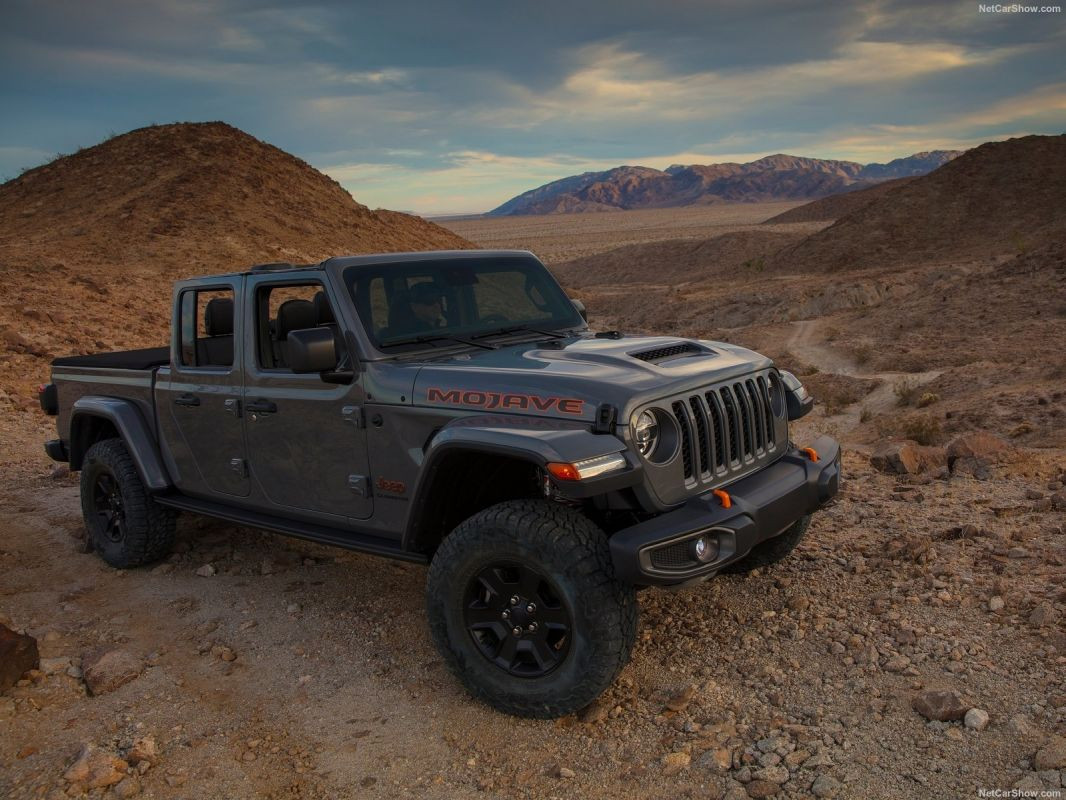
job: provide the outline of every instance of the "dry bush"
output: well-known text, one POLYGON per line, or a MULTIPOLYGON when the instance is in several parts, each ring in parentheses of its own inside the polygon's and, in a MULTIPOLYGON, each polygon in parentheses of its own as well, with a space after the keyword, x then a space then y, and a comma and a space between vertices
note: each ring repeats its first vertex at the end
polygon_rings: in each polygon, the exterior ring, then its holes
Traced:
POLYGON ((893 390, 897 401, 897 405, 901 407, 912 405, 918 396, 919 388, 917 383, 914 379, 904 378, 895 383, 893 390))
POLYGON ((932 392, 922 393, 917 402, 917 408, 925 408, 940 401, 940 395, 932 392))
POLYGON ((853 357, 856 363, 861 366, 866 365, 870 361, 872 354, 872 348, 867 344, 863 344, 856 347, 853 352, 853 357))
POLYGON ((864 424, 868 422, 873 418, 874 414, 872 410, 867 406, 864 405, 861 410, 860 417, 860 423, 864 424))
POLYGON ((904 437, 912 440, 922 445, 933 445, 939 441, 942 433, 938 418, 926 415, 909 418, 901 425, 901 432, 904 437))

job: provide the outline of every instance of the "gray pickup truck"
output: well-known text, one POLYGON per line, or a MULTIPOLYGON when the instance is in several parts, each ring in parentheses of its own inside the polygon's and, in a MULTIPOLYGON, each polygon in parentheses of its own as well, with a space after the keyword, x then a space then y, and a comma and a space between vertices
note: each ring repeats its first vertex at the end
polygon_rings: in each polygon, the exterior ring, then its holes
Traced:
POLYGON ((171 346, 57 359, 39 398, 46 413, 57 415, 58 438, 45 443, 48 455, 81 471, 81 502, 90 545, 108 564, 125 569, 167 556, 178 512, 196 513, 368 553, 429 564, 425 610, 432 635, 448 665, 472 694, 505 712, 552 718, 584 707, 609 685, 628 660, 637 630, 637 588, 693 584, 721 572, 744 572, 782 559, 804 536, 812 514, 836 495, 840 472, 840 447, 826 436, 801 449, 789 440, 788 422, 808 412, 813 402, 797 379, 757 353, 722 342, 590 332, 581 302, 570 300, 539 259, 520 251, 452 251, 332 258, 316 265, 264 264, 239 272, 183 281, 174 286, 171 346))

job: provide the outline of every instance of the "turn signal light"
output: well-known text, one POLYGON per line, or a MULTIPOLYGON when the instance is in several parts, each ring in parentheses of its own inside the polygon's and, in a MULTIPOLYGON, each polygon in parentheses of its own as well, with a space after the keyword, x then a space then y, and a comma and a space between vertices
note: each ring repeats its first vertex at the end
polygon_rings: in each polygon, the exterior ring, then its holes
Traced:
POLYGON ((546 468, 550 475, 558 480, 573 481, 591 478, 624 468, 627 464, 624 457, 620 452, 581 460, 572 463, 552 462, 547 464, 546 468))

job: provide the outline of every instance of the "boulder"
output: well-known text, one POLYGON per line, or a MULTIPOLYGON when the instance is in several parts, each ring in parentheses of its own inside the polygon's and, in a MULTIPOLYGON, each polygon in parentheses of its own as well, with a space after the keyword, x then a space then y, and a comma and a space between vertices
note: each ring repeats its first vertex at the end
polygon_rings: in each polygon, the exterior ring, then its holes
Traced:
POLYGON ((892 474, 915 474, 934 471, 947 466, 948 460, 945 448, 924 446, 910 440, 884 442, 879 445, 871 457, 871 465, 880 471, 892 474))
POLYGON ((40 661, 36 639, 26 634, 20 634, 0 623, 0 692, 10 688, 28 671, 39 667, 40 661))
POLYGON ((1062 769, 1066 769, 1066 739, 1059 737, 1054 737, 1035 753, 1033 760, 1033 768, 1039 771, 1062 769))
POLYGON ((84 679, 91 695, 97 695, 113 691, 137 678, 144 669, 144 663, 141 658, 125 650, 104 647, 86 653, 82 659, 82 670, 84 679))
POLYGON ((1014 450, 1013 446, 1006 441, 992 434, 981 431, 977 431, 959 435, 948 444, 946 449, 948 462, 953 469, 957 459, 967 459, 971 458, 986 462, 995 462, 1014 450))
POLYGON ((111 786, 120 782, 126 777, 128 766, 127 762, 108 752, 86 743, 79 752, 74 762, 66 771, 63 776, 66 781, 77 786, 83 791, 111 786))
POLYGON ((967 703, 955 690, 947 689, 931 689, 920 692, 912 700, 912 708, 923 716, 930 720, 943 721, 952 721, 964 719, 967 711, 973 707, 973 703, 967 703))

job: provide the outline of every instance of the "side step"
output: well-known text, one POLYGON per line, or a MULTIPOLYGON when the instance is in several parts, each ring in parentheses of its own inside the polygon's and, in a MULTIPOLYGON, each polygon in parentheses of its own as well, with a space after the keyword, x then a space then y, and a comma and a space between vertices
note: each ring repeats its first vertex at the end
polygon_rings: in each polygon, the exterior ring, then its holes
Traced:
POLYGON ((259 528, 318 543, 393 559, 425 564, 429 561, 425 554, 403 550, 390 540, 371 535, 288 519, 176 494, 156 494, 153 499, 161 505, 179 510, 216 518, 244 526, 259 528))

